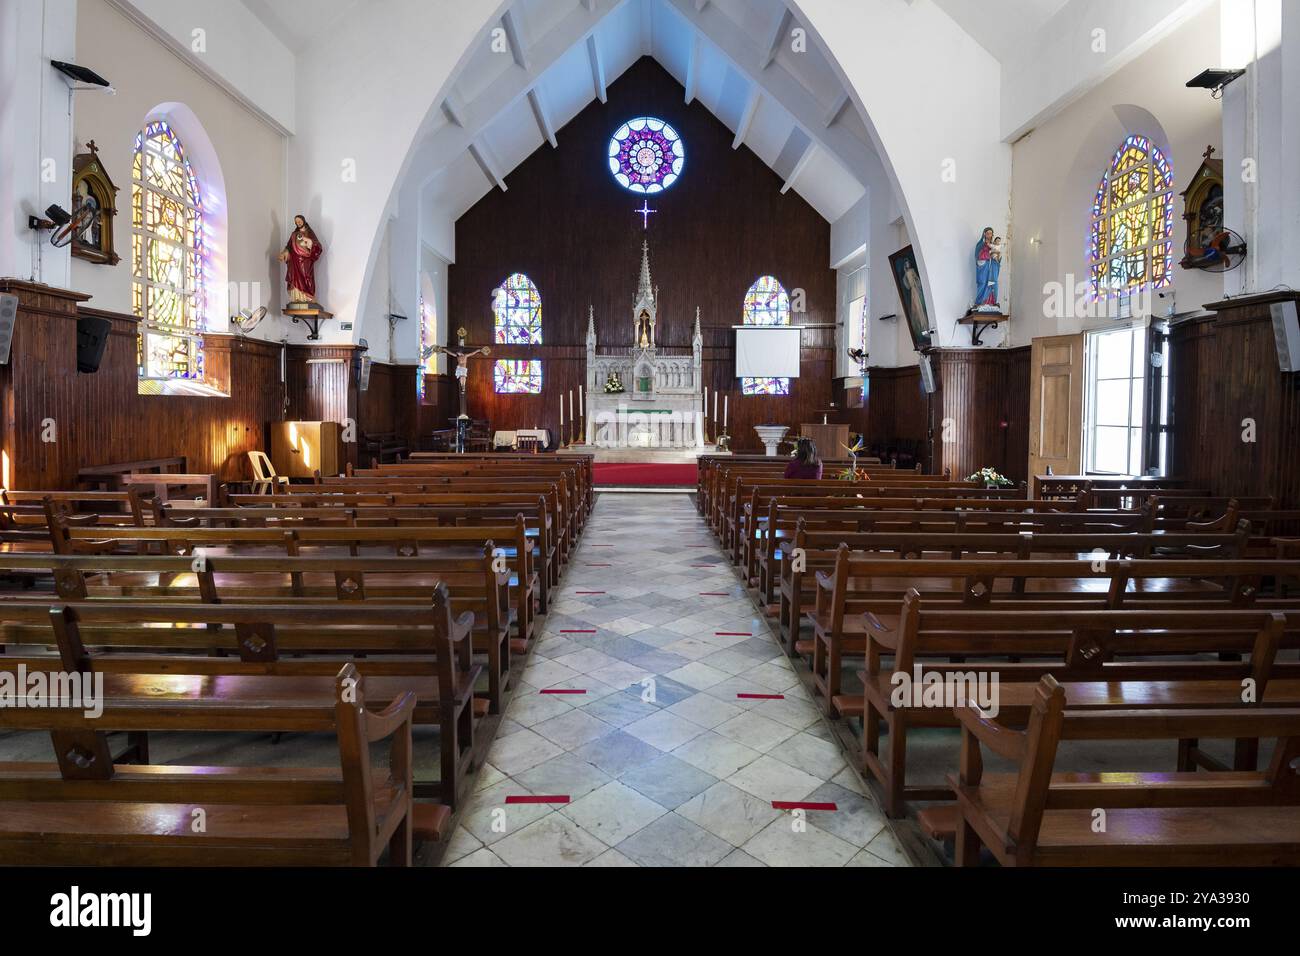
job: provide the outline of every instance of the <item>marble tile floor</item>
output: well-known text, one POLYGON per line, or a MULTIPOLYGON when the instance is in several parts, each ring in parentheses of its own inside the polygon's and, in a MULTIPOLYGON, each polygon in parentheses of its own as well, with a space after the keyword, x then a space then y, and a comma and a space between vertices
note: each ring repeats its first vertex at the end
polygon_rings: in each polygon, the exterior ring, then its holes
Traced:
POLYGON ((453 866, 907 866, 884 817, 856 776, 687 496, 602 493, 572 564, 553 602, 545 626, 441 862, 453 866), (835 804, 836 810, 774 810, 773 801, 835 804), (534 801, 565 796, 568 802, 534 801))

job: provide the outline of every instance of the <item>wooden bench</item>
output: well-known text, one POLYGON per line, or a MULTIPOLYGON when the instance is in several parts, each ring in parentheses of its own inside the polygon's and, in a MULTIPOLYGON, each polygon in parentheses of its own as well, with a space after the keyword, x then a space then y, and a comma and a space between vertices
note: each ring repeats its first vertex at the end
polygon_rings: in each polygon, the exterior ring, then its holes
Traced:
MULTIPOLYGON (((153 524, 184 527, 274 527, 288 529, 307 526, 360 528, 371 527, 443 527, 506 526, 523 514, 526 538, 536 543, 534 562, 538 580, 539 613, 548 613, 550 590, 559 584, 561 557, 550 510, 543 496, 504 495, 386 496, 372 501, 369 496, 350 496, 338 502, 327 496, 298 501, 294 506, 253 504, 228 508, 171 510, 159 508, 153 524)), ((506 554, 513 559, 516 555, 509 549, 506 554)))
MULTIPOLYGON (((433 798, 453 809, 463 797, 474 756, 475 717, 487 713, 475 705, 474 686, 481 669, 471 661, 472 614, 466 612, 454 619, 446 585, 439 583, 422 602, 409 604, 323 600, 318 596, 245 600, 213 594, 212 578, 219 574, 240 575, 263 559, 211 559, 209 571, 198 572, 205 601, 178 592, 165 599, 146 594, 75 601, 5 601, 0 636, 7 653, 0 657, 0 669, 96 671, 160 705, 170 702, 182 707, 197 699, 215 707, 247 708, 267 698, 268 686, 285 701, 284 724, 248 728, 273 732, 329 729, 318 724, 292 724, 292 708, 321 695, 321 680, 337 673, 342 662, 350 661, 368 678, 371 697, 383 706, 409 692, 415 695, 414 723, 438 727, 439 780, 417 783, 415 796, 433 798), (268 685, 268 675, 281 679, 268 685)), ((185 560, 127 556, 94 560, 122 562, 131 574, 143 564, 185 560)), ((148 742, 134 740, 134 750, 147 763, 148 742)), ((433 816, 419 824, 426 832, 441 817, 433 816)), ((148 731, 150 727, 120 726, 119 730, 148 731)))
POLYGON ((316 570, 329 570, 333 561, 340 599, 360 601, 381 582, 367 580, 364 565, 355 567, 343 559, 393 557, 397 561, 376 569, 390 576, 422 575, 383 583, 424 588, 426 595, 440 579, 449 583, 455 611, 476 611, 473 645, 487 660, 488 698, 492 713, 498 713, 512 680, 511 663, 514 654, 526 654, 534 634, 537 575, 531 563, 531 548, 520 517, 513 526, 462 528, 365 528, 301 527, 290 530, 275 528, 136 528, 114 531, 111 536, 96 528, 59 528, 56 554, 123 553, 134 543, 159 554, 215 556, 223 551, 231 555, 264 555, 288 558, 317 556, 325 565, 316 570), (508 594, 514 609, 499 614, 496 606, 503 593, 508 594), (451 567, 417 563, 424 559, 454 561, 451 567))
MULTIPOLYGON (((742 554, 748 584, 757 584, 766 606, 774 600, 781 545, 796 536, 801 527, 812 537, 799 546, 818 549, 839 544, 830 536, 837 532, 990 533, 1034 532, 1080 534, 1085 533, 1152 532, 1150 513, 1117 512, 985 509, 973 500, 970 508, 927 508, 923 506, 933 500, 956 506, 962 499, 924 499, 909 503, 887 498, 858 499, 836 498, 792 499, 773 494, 765 499, 766 511, 754 523, 754 532, 745 536, 742 554)), ((765 500, 761 499, 753 506, 762 507, 765 500)))
POLYGON ((187 458, 183 456, 168 456, 110 464, 89 466, 78 469, 77 480, 78 485, 88 485, 93 488, 108 489, 112 487, 113 479, 117 476, 136 473, 147 473, 187 472, 187 458))
MULTIPOLYGON (((999 610, 1205 609, 1215 610, 1246 606, 1279 610, 1300 606, 1300 601, 1260 595, 1261 578, 1284 564, 1300 569, 1294 562, 1181 559, 1141 560, 1090 559, 1086 560, 1034 559, 1028 549, 1009 561, 983 556, 959 560, 892 560, 873 554, 856 554, 841 545, 833 571, 817 571, 818 596, 814 610, 806 612, 814 633, 810 641, 795 640, 795 652, 811 657, 814 695, 831 717, 840 716, 842 668, 846 658, 868 656, 872 639, 901 625, 905 596, 913 589, 935 607, 999 610)), ((1061 547, 1077 547, 1067 540, 1061 547)))
POLYGON ((1300 708, 1115 710, 1099 712, 1071 710, 1072 696, 1049 675, 1037 686, 1026 730, 1007 729, 967 705, 956 709, 962 727, 961 768, 950 780, 962 816, 956 843, 956 862, 964 867, 978 865, 982 845, 1004 866, 1275 866, 1300 864, 1300 781, 1292 764, 1300 754, 1300 708), (1238 773, 1053 773, 1057 752, 1062 741, 1174 739, 1186 737, 1277 737, 1275 754, 1266 771, 1238 773), (982 754, 985 749, 1017 766, 1014 774, 985 774, 982 754), (1105 827, 1096 826, 1098 808, 1105 812, 1105 827))
POLYGON ((373 465, 399 462, 410 451, 408 442, 393 432, 376 432, 374 433, 363 433, 361 437, 361 449, 370 459, 373 465))
MULTIPOLYGON (((1289 612, 1246 609, 1210 610, 1013 610, 931 609, 914 590, 905 598, 903 616, 897 630, 879 630, 868 636, 863 697, 837 697, 838 708, 863 719, 861 766, 881 784, 887 816, 902 816, 906 800, 952 799, 946 788, 908 786, 906 779, 908 737, 911 728, 952 726, 952 701, 919 699, 905 692, 920 680, 964 694, 975 683, 997 679, 997 716, 1003 723, 1023 723, 1028 702, 1026 688, 1047 673, 1066 683, 1081 706, 1144 708, 1188 705, 1225 708, 1243 706, 1243 681, 1250 679, 1252 700, 1300 706, 1300 664, 1276 662, 1279 648, 1300 646, 1300 608, 1289 612), (1249 653, 1250 663, 1229 659, 1249 653)), ((1180 748, 1179 769, 1213 764, 1195 740, 1187 739, 1180 748)), ((1234 758, 1235 770, 1253 770, 1257 757, 1257 740, 1240 739, 1234 758)))
MULTIPOLYGON (((411 734, 416 694, 404 693, 379 714, 367 710, 365 679, 348 663, 333 677, 312 678, 312 693, 286 701, 279 694, 298 678, 261 677, 262 695, 237 700, 210 695, 185 699, 182 707, 148 693, 149 678, 124 676, 107 684, 103 715, 93 719, 74 709, 18 706, 0 709, 0 727, 49 731, 58 762, 0 762, 0 853, 9 865, 84 865, 91 859, 100 866, 375 866, 387 849, 389 865, 408 866, 412 861, 414 826, 411 734), (230 767, 114 764, 107 747, 107 731, 126 728, 194 732, 306 729, 335 732, 338 740, 338 768, 230 767), (371 746, 389 739, 388 773, 372 765, 371 746)), ((65 617, 75 627, 75 611, 65 617)))

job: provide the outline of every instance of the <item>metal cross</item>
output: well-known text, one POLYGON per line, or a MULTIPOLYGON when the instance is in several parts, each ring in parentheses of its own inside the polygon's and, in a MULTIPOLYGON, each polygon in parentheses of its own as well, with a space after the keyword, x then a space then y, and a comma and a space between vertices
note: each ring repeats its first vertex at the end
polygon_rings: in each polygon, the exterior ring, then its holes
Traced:
POLYGON ((648 215, 657 211, 657 210, 648 207, 648 199, 643 201, 643 208, 633 211, 643 216, 643 229, 648 229, 648 215))

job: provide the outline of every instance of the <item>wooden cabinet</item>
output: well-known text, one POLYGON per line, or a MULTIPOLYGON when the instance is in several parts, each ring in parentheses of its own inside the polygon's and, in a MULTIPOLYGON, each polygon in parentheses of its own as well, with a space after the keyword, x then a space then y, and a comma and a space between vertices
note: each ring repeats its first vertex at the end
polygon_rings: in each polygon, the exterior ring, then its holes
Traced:
POLYGON ((292 421, 273 423, 271 427, 271 461, 278 475, 294 478, 310 478, 317 469, 323 476, 336 475, 342 471, 343 454, 341 425, 337 422, 292 421))
POLYGON ((805 423, 800 426, 800 436, 810 438, 815 443, 819 458, 834 459, 848 457, 845 448, 849 442, 850 428, 849 424, 823 424, 805 423))

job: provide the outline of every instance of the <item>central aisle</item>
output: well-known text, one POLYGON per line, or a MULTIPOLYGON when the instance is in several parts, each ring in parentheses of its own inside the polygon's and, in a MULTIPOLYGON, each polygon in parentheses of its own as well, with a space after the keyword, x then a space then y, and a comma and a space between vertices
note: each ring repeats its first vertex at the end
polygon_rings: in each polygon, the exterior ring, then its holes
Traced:
POLYGON ((522 680, 442 862, 449 865, 602 866, 907 865, 879 810, 867 799, 827 727, 686 495, 602 493, 522 680), (772 807, 774 800, 835 804, 835 810, 807 810, 805 827, 796 814, 772 807))

